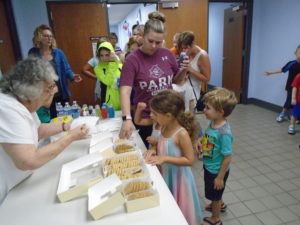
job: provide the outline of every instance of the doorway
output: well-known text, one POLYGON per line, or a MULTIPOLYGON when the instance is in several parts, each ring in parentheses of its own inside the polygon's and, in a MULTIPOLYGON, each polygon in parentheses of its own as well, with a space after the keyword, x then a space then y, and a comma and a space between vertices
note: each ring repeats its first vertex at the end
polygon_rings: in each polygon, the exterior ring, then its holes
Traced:
POLYGON ((85 76, 81 73, 83 66, 93 57, 95 45, 100 37, 107 36, 108 34, 106 3, 90 2, 67 1, 55 2, 47 2, 48 15, 58 46, 62 49, 65 54, 72 69, 75 74, 80 74, 83 80, 79 83, 70 83, 71 93, 71 101, 76 100, 79 105, 87 104, 92 105, 96 104, 94 95, 94 91, 96 80, 90 78, 85 76))
POLYGON ((248 94, 249 66, 250 56, 251 38, 253 2, 252 0, 239 1, 211 0, 209 2, 209 54, 211 58, 212 68, 212 78, 210 83, 214 86, 219 86, 227 88, 234 91, 240 103, 247 104, 248 94))
POLYGON ((120 4, 115 3, 115 4, 107 4, 108 10, 108 16, 109 28, 110 32, 116 33, 118 37, 118 46, 124 51, 127 42, 132 34, 132 26, 138 24, 145 24, 148 19, 148 15, 149 13, 157 10, 157 3, 134 3, 120 4))
POLYGON ((6 74, 10 71, 12 66, 16 64, 17 60, 21 58, 20 47, 19 48, 18 36, 16 30, 15 22, 13 17, 13 13, 11 3, 11 1, 4 0, 0 0, 0 69, 2 74, 6 74))

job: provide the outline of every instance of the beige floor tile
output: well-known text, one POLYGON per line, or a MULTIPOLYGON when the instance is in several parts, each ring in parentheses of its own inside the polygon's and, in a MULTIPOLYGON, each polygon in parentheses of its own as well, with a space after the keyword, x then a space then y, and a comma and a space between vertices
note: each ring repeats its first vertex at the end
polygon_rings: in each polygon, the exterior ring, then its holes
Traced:
POLYGON ((280 208, 272 210, 273 213, 281 219, 279 220, 281 220, 285 223, 294 221, 300 218, 297 216, 287 208, 286 207, 284 208, 280 208))
POLYGON ((242 225, 263 225, 255 215, 247 215, 249 216, 240 217, 239 220, 242 225))
MULTIPOLYGON (((224 225, 258 225, 262 224, 267 225, 300 225, 300 153, 299 149, 300 139, 300 132, 293 136, 287 134, 287 130, 288 122, 278 123, 275 120, 277 113, 262 108, 254 105, 238 105, 231 116, 228 119, 231 125, 234 138, 233 147, 233 157, 230 174, 223 197, 223 199, 228 206, 228 211, 221 216, 224 225)), ((203 165, 201 161, 196 160, 192 168, 200 196, 202 206, 209 202, 204 196, 203 165)), ((204 131, 209 124, 204 115, 197 116, 204 131)), ((204 212, 204 216, 210 216, 210 212, 204 212)))

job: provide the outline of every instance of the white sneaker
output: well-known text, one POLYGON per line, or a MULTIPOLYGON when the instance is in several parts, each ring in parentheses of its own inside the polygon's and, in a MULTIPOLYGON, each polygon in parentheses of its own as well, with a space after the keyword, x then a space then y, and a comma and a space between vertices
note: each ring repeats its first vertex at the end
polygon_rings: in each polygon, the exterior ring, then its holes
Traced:
POLYGON ((293 125, 289 125, 288 130, 288 134, 294 135, 296 133, 295 128, 295 126, 293 125))

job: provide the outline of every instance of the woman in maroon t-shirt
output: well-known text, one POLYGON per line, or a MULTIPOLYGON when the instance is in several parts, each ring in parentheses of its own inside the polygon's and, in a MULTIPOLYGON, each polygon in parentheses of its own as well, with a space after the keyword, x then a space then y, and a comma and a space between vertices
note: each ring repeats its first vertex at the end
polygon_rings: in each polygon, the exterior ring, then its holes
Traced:
POLYGON ((164 26, 165 19, 164 15, 158 12, 153 12, 148 15, 149 19, 145 24, 143 40, 142 46, 127 57, 121 73, 120 89, 123 125, 120 131, 120 138, 130 138, 134 126, 130 114, 130 95, 133 87, 135 94, 133 105, 137 105, 140 102, 145 102, 147 106, 142 115, 143 118, 149 118, 149 126, 139 126, 138 128, 142 139, 147 147, 146 138, 151 135, 152 129, 152 124, 150 117, 149 100, 160 91, 167 89, 172 89, 172 83, 173 77, 178 75, 180 76, 186 73, 189 61, 187 60, 183 63, 180 70, 179 69, 174 55, 167 49, 161 47, 164 40, 165 29, 164 26))

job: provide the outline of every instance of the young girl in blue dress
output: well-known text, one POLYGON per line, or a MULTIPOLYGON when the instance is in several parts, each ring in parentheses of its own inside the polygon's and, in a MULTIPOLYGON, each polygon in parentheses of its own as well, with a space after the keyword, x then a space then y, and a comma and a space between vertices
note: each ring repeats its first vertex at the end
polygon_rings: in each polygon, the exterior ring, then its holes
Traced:
POLYGON ((160 171, 163 177, 186 219, 190 225, 201 224, 202 213, 197 189, 191 168, 194 161, 193 143, 198 139, 198 128, 193 115, 190 113, 185 113, 185 106, 184 101, 181 95, 172 90, 165 90, 154 96, 150 103, 151 111, 151 117, 161 125, 161 134, 157 144, 153 146, 143 154, 147 163, 158 165, 160 171))

